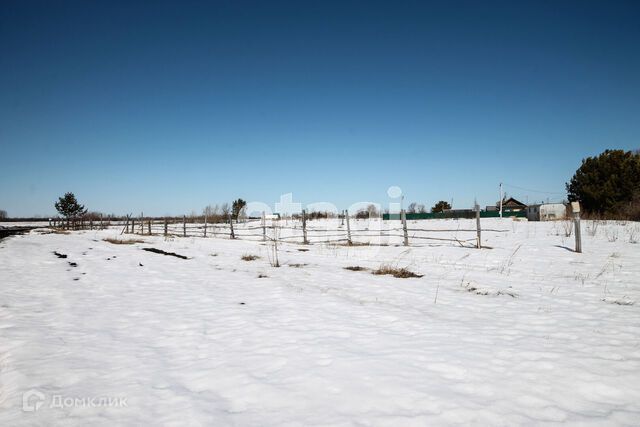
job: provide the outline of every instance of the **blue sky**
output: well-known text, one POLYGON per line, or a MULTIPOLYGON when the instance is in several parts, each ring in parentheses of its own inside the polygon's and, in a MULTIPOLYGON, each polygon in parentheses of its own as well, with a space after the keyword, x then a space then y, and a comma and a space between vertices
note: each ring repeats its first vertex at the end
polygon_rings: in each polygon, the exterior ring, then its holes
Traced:
POLYGON ((282 194, 292 192, 295 200, 304 204, 328 200, 342 209, 357 201, 374 201, 388 206, 387 189, 393 185, 403 188, 407 202, 416 201, 431 206, 439 199, 454 200, 454 207, 469 207, 476 198, 483 205, 498 200, 498 182, 550 194, 506 187, 507 192, 524 200, 561 199, 565 184, 584 158, 610 148, 637 149, 640 139, 640 3, 599 1, 303 2, 233 1, 213 2, 69 2, 3 1, 0 6, 0 207, 13 216, 52 215, 55 198, 70 190, 90 209, 110 213, 181 214, 240 197, 273 205, 282 194))

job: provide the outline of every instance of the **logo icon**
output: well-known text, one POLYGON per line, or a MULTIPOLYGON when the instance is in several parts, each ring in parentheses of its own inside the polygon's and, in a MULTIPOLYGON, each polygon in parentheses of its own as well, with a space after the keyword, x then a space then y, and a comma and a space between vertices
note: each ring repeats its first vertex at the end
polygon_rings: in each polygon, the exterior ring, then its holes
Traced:
POLYGON ((45 399, 45 394, 37 390, 32 389, 24 393, 22 399, 22 410, 25 412, 34 412, 38 410, 43 404, 45 399))

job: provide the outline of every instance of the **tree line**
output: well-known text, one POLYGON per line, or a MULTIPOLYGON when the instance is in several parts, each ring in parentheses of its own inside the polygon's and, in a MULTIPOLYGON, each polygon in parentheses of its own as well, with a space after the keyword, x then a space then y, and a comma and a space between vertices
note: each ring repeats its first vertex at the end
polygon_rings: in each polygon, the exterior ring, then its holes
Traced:
MULTIPOLYGON (((597 156, 585 158, 566 186, 569 201, 579 201, 586 215, 608 219, 621 219, 640 220, 640 151, 606 150, 597 156)), ((200 217, 194 212, 189 216, 193 219, 202 219, 206 216, 208 222, 228 222, 230 217, 237 221, 247 218, 246 201, 239 197, 231 203, 209 205, 204 208, 200 217)), ((79 219, 97 221, 103 217, 99 212, 88 212, 84 205, 80 204, 72 192, 67 192, 55 202, 55 208, 67 221, 79 219)), ((371 218, 380 217, 381 212, 373 203, 355 213, 356 218, 371 218)), ((315 219, 339 217, 340 214, 324 211, 307 212, 307 219, 315 219)), ((450 203, 441 199, 430 210, 433 214, 451 209, 450 203)), ((407 213, 426 213, 425 205, 413 201, 407 208, 407 213)), ((8 213, 4 210, 0 210, 0 219, 6 219, 8 213)))

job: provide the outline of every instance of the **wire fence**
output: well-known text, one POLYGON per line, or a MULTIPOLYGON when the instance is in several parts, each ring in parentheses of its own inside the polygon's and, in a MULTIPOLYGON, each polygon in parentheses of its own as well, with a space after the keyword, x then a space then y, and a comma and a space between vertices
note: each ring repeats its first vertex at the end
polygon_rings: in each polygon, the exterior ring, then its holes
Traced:
MULTIPOLYGON (((106 227, 121 227, 121 234, 154 235, 162 235, 168 237, 220 238, 277 242, 301 244, 340 244, 356 246, 361 245, 395 245, 414 246, 440 244, 447 244, 465 247, 482 248, 480 217, 476 218, 476 228, 420 228, 415 226, 418 221, 413 221, 411 229, 407 226, 406 214, 402 211, 400 221, 382 221, 378 219, 356 219, 345 213, 339 219, 307 220, 305 211, 298 219, 266 219, 264 215, 261 219, 236 220, 229 217, 226 223, 208 223, 206 217, 204 222, 189 222, 186 216, 181 221, 174 219, 153 219, 127 217, 124 221, 112 221, 106 227)), ((508 230, 488 229, 484 231, 503 232, 508 230)))

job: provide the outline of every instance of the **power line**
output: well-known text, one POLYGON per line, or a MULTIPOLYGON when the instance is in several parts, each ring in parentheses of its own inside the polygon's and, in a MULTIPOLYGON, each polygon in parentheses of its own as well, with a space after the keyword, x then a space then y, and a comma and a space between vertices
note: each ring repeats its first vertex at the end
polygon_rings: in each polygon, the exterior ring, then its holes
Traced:
POLYGON ((524 191, 533 192, 535 193, 548 194, 564 195, 567 193, 563 192, 554 192, 544 191, 529 189, 509 184, 505 183, 502 185, 504 185, 511 188, 518 189, 524 191))

